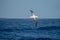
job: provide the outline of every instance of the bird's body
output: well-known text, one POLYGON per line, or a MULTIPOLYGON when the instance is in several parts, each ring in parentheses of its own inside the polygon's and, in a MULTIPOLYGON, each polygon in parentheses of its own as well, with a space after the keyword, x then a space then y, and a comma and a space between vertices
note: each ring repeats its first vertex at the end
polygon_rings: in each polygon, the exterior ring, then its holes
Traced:
POLYGON ((34 23, 36 27, 37 25, 37 17, 31 9, 30 11, 32 14, 31 18, 35 19, 34 20, 34 23))

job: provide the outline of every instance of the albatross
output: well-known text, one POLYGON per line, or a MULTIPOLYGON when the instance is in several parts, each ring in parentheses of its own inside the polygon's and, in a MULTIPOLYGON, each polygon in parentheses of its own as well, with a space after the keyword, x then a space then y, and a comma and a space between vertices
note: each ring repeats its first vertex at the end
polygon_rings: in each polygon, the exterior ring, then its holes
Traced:
POLYGON ((34 11, 30 10, 30 11, 32 14, 31 18, 33 18, 35 26, 37 27, 37 17, 34 13, 34 11))

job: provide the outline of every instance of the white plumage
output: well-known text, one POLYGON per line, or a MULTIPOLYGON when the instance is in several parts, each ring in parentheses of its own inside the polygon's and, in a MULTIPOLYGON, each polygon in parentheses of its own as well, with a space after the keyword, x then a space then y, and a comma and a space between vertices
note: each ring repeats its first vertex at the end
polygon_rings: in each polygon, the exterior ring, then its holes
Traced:
POLYGON ((33 15, 29 17, 34 19, 34 23, 36 27, 37 25, 37 21, 38 15, 37 17, 31 9, 30 11, 32 14, 33 15))

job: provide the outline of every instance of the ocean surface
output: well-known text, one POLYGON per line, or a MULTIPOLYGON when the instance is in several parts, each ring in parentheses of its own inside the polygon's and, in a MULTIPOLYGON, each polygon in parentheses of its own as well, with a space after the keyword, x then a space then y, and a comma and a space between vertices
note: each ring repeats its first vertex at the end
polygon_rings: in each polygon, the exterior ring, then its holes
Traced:
POLYGON ((34 24, 34 23, 33 19, 0 19, 0 40, 60 40, 60 19, 40 19, 36 20, 38 21, 38 25, 37 28, 34 24))

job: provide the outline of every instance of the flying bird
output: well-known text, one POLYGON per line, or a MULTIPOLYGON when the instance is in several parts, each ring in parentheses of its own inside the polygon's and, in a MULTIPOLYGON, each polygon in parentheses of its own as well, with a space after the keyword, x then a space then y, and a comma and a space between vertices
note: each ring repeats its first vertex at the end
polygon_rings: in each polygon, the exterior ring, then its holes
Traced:
POLYGON ((32 14, 31 18, 33 18, 35 26, 37 27, 37 22, 38 24, 37 20, 37 16, 33 13, 35 12, 31 10, 30 11, 32 14))

